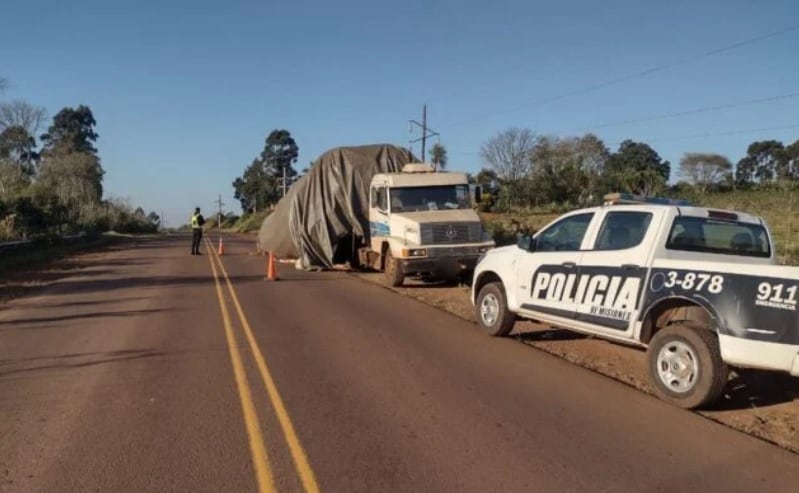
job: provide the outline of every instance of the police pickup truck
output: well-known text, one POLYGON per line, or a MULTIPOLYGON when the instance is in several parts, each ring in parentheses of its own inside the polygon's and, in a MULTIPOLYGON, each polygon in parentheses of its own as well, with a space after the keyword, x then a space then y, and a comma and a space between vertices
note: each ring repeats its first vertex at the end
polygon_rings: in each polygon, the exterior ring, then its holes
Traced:
POLYGON ((706 406, 718 399, 728 382, 728 366, 783 371, 799 377, 799 317, 796 310, 799 297, 799 268, 778 265, 770 232, 763 219, 740 212, 695 207, 685 202, 644 198, 623 194, 607 195, 603 206, 572 211, 551 222, 534 236, 520 236, 518 245, 494 249, 482 256, 473 274, 472 297, 479 325, 492 336, 508 335, 517 318, 531 319, 554 326, 646 347, 650 379, 660 398, 687 409, 706 406))

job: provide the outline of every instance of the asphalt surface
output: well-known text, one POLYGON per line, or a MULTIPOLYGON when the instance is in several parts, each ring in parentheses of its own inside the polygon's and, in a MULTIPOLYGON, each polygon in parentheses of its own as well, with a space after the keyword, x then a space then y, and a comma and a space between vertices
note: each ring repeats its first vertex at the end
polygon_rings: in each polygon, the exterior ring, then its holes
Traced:
POLYGON ((252 240, 228 237, 220 266, 205 246, 203 257, 190 256, 188 237, 161 239, 108 254, 35 296, 17 300, 0 309, 0 492, 323 491, 512 492, 799 491, 799 457, 513 341, 486 337, 470 324, 435 309, 341 273, 303 273, 281 264, 278 282, 265 281, 265 258, 251 254, 252 240))

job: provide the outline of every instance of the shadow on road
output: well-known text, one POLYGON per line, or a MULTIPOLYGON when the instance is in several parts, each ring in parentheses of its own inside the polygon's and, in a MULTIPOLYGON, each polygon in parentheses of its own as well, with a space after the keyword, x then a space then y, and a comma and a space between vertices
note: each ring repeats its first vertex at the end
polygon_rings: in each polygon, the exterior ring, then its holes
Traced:
POLYGON ((150 349, 133 349, 127 350, 93 353, 85 353, 36 357, 32 358, 0 361, 0 380, 7 376, 47 370, 71 369, 82 368, 111 363, 149 358, 168 354, 162 351, 150 349), (9 365, 25 365, 35 362, 40 362, 33 366, 25 366, 21 368, 3 368, 9 365))
POLYGON ((46 303, 30 304, 26 305, 26 308, 40 308, 44 309, 61 308, 85 306, 94 306, 108 304, 115 304, 150 299, 146 297, 126 297, 124 298, 117 298, 89 301, 79 301, 55 303, 46 303))
POLYGON ((114 318, 140 316, 168 311, 173 312, 177 311, 173 308, 168 310, 163 309, 134 310, 114 312, 99 312, 85 313, 47 317, 28 318, 22 319, 6 320, 0 321, 0 326, 6 326, 1 331, 11 330, 25 327, 30 328, 37 328, 28 326, 41 324, 63 322, 71 320, 78 320, 100 318, 114 318))

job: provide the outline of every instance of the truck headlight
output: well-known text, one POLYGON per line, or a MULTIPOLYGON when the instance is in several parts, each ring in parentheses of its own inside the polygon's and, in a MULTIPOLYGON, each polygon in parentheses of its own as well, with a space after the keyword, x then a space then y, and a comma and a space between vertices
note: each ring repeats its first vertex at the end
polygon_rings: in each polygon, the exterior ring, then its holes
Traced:
POLYGON ((425 249, 415 249, 403 248, 402 253, 404 258, 405 257, 423 257, 427 256, 427 250, 425 249))

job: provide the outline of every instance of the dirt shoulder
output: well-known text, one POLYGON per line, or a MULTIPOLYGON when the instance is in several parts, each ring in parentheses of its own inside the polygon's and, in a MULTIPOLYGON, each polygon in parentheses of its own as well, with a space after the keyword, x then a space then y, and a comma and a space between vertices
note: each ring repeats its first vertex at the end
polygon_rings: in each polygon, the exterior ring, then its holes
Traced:
MULTIPOLYGON (((722 400, 712 409, 700 411, 701 415, 735 429, 769 441, 799 454, 799 378, 770 372, 743 371, 734 375, 722 400)), ((518 322, 511 336, 520 342, 560 357, 583 367, 625 383, 640 390, 655 395, 647 377, 645 352, 641 349, 613 343, 568 331, 544 326, 528 322, 518 322)), ((462 286, 458 287, 426 284, 409 281, 407 286, 399 288, 385 288, 447 311, 459 317, 474 323, 474 310, 469 300, 470 288, 462 286)), ((381 274, 365 273, 352 273, 355 277, 385 287, 381 274)))

